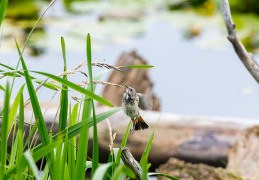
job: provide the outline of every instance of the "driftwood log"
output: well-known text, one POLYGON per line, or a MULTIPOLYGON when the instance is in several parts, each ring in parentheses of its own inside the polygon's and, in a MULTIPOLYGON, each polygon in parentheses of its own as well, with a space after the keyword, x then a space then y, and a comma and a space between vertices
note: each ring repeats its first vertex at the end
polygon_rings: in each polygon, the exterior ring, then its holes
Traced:
MULTIPOLYGON (((155 111, 141 111, 141 115, 150 126, 149 130, 138 131, 131 135, 130 133, 127 143, 127 146, 137 161, 139 161, 152 133, 153 129, 159 120, 150 152, 149 161, 152 165, 150 170, 153 171, 161 164, 165 163, 170 157, 175 157, 193 163, 203 163, 215 166, 220 166, 225 167, 227 163, 227 153, 230 146, 233 145, 237 136, 243 130, 254 125, 259 125, 259 121, 250 119, 225 118, 215 117, 204 117, 180 115, 163 113, 155 111)), ((117 134, 112 147, 119 148, 128 124, 130 120, 124 113, 122 110, 116 114, 110 117, 109 120, 112 128, 112 132, 117 134)), ((107 162, 109 151, 110 139, 107 121, 103 121, 98 124, 98 133, 100 153, 100 162, 107 162)), ((58 104, 51 104, 47 112, 44 117, 48 129, 50 129, 58 108, 58 104)), ((32 110, 28 105, 25 112, 25 121, 30 122, 31 118, 32 110)), ((112 108, 104 107, 99 107, 95 109, 97 114, 110 110, 112 108)), ((92 133, 90 130, 89 151, 89 155, 91 155, 92 149, 92 133)), ((54 123, 53 133, 56 133, 58 125, 54 123)), ((48 104, 43 104, 41 105, 43 112, 44 112, 48 104)), ((25 128, 29 128, 26 125, 25 128)))

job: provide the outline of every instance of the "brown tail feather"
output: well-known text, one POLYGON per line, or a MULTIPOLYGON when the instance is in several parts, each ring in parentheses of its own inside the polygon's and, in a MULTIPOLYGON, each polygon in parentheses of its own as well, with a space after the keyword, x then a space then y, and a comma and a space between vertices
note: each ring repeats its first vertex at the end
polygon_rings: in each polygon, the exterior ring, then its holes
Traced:
POLYGON ((137 130, 142 130, 150 128, 149 127, 145 122, 141 116, 139 116, 138 119, 134 120, 133 119, 133 124, 134 130, 139 131, 137 130))

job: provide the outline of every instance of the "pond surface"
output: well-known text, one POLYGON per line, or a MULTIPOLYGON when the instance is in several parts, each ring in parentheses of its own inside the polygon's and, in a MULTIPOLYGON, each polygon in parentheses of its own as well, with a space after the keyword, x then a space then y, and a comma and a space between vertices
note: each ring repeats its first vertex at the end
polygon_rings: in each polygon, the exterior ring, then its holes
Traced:
MULTIPOLYGON (((115 65, 117 59, 122 52, 128 52, 134 49, 150 63, 155 66, 150 72, 151 78, 154 82, 154 92, 161 100, 161 111, 166 112, 193 115, 198 115, 249 118, 259 118, 259 93, 258 85, 239 60, 232 47, 226 38, 226 29, 222 26, 223 22, 220 14, 210 17, 200 17, 192 13, 166 12, 158 8, 148 11, 137 20, 118 20, 108 19, 100 23, 98 18, 104 14, 104 8, 94 6, 96 11, 86 14, 72 14, 68 13, 61 1, 57 1, 44 17, 41 25, 44 31, 35 31, 31 38, 29 45, 35 47, 40 54, 36 56, 31 55, 29 48, 25 50, 24 56, 28 69, 48 72, 54 74, 62 73, 63 64, 60 40, 61 36, 65 37, 68 67, 75 67, 86 58, 85 51, 86 34, 91 33, 92 43, 92 53, 93 61, 115 65), (184 38, 187 30, 198 26, 201 35, 190 39, 184 38)), ((1 61, 10 66, 15 67, 18 59, 17 53, 12 36, 5 35, 1 43, 0 55, 1 61)), ((17 30, 16 25, 6 20, 3 30, 16 36, 22 47, 24 43, 24 37, 19 29, 17 30)), ((39 96, 40 101, 49 101, 54 92, 44 89, 39 96)), ((80 73, 68 77, 70 81, 77 82, 85 79, 80 73)), ((14 88, 14 95, 25 81, 21 78, 16 80, 16 84, 14 88)), ((77 3, 74 8, 81 7, 84 12, 84 5, 77 3)), ((96 93, 101 94, 103 88, 98 88, 96 93)), ((60 101, 57 94, 52 101, 60 101)), ((101 68, 94 68, 94 73, 99 72, 101 68)), ((71 91, 69 95, 79 95, 71 91)), ((1 84, 7 79, 1 79, 1 84)), ((101 80, 108 79, 108 75, 101 80)), ((4 93, 1 91, 1 99, 4 93)))

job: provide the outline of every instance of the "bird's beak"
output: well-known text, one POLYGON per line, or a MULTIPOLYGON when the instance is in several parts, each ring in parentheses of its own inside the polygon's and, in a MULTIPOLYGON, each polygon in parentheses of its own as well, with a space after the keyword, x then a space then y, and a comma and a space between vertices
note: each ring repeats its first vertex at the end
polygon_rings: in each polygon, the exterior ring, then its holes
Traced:
POLYGON ((126 88, 129 88, 129 86, 125 85, 126 88))

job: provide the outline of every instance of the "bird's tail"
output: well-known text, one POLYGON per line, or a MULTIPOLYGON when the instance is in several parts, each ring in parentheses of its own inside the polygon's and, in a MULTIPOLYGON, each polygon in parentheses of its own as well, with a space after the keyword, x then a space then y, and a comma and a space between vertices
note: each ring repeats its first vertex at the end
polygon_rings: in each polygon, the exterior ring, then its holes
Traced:
POLYGON ((145 122, 141 116, 140 115, 137 119, 133 120, 133 130, 137 130, 135 131, 142 130, 150 128, 149 127, 145 122))

